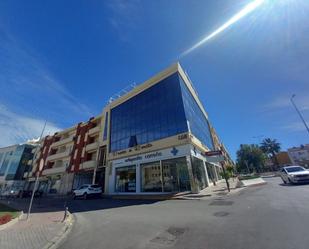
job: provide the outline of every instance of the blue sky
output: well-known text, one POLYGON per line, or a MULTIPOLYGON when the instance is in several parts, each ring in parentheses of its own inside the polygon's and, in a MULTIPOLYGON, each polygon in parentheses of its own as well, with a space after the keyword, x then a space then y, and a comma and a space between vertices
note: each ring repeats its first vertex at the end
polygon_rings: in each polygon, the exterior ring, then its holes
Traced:
POLYGON ((220 26, 247 4, 249 0, 204 0, 188 1, 184 0, 130 1, 119 0, 115 1, 39 1, 21 1, 1 0, 0 8, 0 146, 5 146, 39 136, 44 120, 48 120, 48 133, 68 127, 100 113, 109 97, 133 82, 139 84, 166 67, 179 60, 193 82, 215 128, 233 156, 241 143, 259 143, 264 136, 278 139, 284 148, 308 142, 309 137, 288 99, 294 92, 297 96, 295 100, 309 123, 309 15, 309 2, 305 0, 267 0, 257 9, 197 49, 182 57, 179 56, 197 42, 220 26))

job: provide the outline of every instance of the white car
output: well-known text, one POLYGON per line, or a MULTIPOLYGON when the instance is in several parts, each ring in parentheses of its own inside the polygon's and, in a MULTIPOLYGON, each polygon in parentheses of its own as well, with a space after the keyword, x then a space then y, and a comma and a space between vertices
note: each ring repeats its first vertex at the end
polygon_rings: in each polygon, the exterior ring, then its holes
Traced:
POLYGON ((78 197, 83 197, 83 199, 87 199, 87 197, 92 196, 100 196, 102 193, 102 189, 99 185, 85 184, 84 184, 77 189, 73 191, 73 195, 74 199, 78 197))
POLYGON ((309 170, 306 169, 300 166, 288 166, 282 168, 280 176, 285 184, 289 183, 293 184, 300 183, 304 183, 308 182, 309 184, 309 170))

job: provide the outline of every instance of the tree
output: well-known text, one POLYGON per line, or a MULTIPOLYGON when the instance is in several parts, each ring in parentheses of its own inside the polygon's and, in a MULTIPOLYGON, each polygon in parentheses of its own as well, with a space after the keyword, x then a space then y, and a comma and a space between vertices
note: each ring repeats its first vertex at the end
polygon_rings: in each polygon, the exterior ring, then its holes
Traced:
POLYGON ((265 160, 266 160, 266 156, 259 146, 254 144, 242 144, 237 152, 237 168, 239 172, 243 171, 247 171, 249 173, 256 171, 257 172, 261 172, 264 166, 265 160))
POLYGON ((261 150, 270 158, 271 158, 276 167, 280 166, 279 165, 276 155, 279 151, 280 153, 281 148, 280 143, 275 139, 267 138, 263 140, 260 146, 261 150))

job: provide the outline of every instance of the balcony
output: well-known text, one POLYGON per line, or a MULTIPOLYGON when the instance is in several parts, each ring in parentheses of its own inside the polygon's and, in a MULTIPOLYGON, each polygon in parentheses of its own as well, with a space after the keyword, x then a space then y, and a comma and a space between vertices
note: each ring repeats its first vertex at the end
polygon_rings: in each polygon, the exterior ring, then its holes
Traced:
POLYGON ((32 172, 24 172, 23 177, 23 178, 27 178, 32 176, 32 172))
POLYGON ((70 137, 64 139, 58 140, 60 141, 54 142, 51 146, 51 148, 58 147, 71 142, 73 141, 74 136, 70 136, 70 137))
POLYGON ((90 136, 96 134, 100 132, 100 125, 99 125, 95 127, 91 129, 90 129, 88 133, 90 136))
POLYGON ((89 161, 84 162, 80 165, 80 169, 88 169, 95 168, 97 163, 97 161, 95 160, 91 160, 89 161))
POLYGON ((48 169, 43 170, 42 174, 45 175, 50 175, 62 173, 66 171, 66 168, 64 164, 63 166, 57 167, 55 167, 48 169))
POLYGON ((85 149, 86 151, 87 152, 95 150, 97 150, 99 146, 98 142, 94 142, 92 143, 87 145, 85 149))
POLYGON ((53 161, 64 158, 65 157, 71 156, 70 155, 70 151, 66 150, 66 151, 59 153, 55 153, 57 154, 50 155, 47 157, 47 161, 53 161))

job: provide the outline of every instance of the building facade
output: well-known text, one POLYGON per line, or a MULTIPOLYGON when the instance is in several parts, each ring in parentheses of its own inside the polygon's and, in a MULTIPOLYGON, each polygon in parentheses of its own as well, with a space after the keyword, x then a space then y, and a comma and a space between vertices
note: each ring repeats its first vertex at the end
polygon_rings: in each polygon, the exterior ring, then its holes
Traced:
POLYGON ((305 144, 298 147, 293 147, 288 149, 288 153, 291 160, 294 165, 298 165, 303 166, 308 168, 309 166, 309 144, 305 144))
POLYGON ((101 129, 102 116, 98 116, 97 117, 91 118, 86 122, 82 122, 71 128, 58 132, 51 136, 47 136, 42 139, 41 144, 37 151, 33 151, 35 155, 33 161, 29 161, 29 165, 34 165, 33 169, 28 180, 27 190, 32 190, 35 182, 35 177, 39 174, 39 190, 40 190, 47 194, 58 194, 62 195, 70 193, 74 189, 83 184, 93 183, 93 181, 102 182, 101 185, 104 186, 104 173, 102 169, 102 161, 99 157, 100 150, 99 145, 99 140, 101 129), (39 164, 41 160, 44 163, 43 170, 39 172, 39 164))
POLYGON ((1 193, 10 189, 17 189, 21 190, 23 187, 25 182, 25 178, 27 178, 28 174, 32 169, 29 166, 27 162, 33 158, 32 150, 35 146, 28 144, 22 144, 20 145, 15 145, 7 147, 0 148, 0 193, 1 193))
POLYGON ((200 101, 189 79, 180 66, 176 64, 145 82, 128 93, 109 104, 103 111, 104 115, 108 117, 107 134, 104 141, 108 151, 108 161, 106 169, 105 188, 105 194, 148 194, 184 192, 186 191, 197 192, 221 179, 220 173, 223 169, 219 163, 206 157, 205 152, 215 150, 214 142, 207 114, 200 101))
POLYGON ((206 155, 207 151, 222 150, 227 164, 233 163, 228 153, 209 121, 208 116, 187 76, 179 64, 175 64, 123 95, 109 103, 103 110, 101 115, 73 127, 46 137, 42 140, 33 162, 34 167, 29 181, 29 189, 33 187, 36 174, 40 174, 40 189, 49 194, 65 194, 85 183, 96 183, 101 185, 106 195, 133 194, 158 194, 182 192, 198 192, 203 189, 221 179, 222 164, 206 155), (44 165, 43 171, 38 172, 38 165, 43 159, 44 165))

